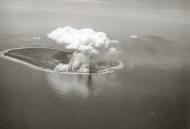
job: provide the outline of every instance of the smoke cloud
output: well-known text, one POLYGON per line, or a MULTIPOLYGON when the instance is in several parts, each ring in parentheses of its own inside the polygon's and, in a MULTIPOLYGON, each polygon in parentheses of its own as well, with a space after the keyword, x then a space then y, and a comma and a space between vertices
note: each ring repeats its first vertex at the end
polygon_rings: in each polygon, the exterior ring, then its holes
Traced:
POLYGON ((111 52, 112 48, 111 45, 117 43, 119 43, 120 42, 116 40, 112 40, 108 38, 106 33, 101 32, 97 32, 90 28, 80 29, 76 29, 69 26, 62 28, 58 28, 55 30, 49 33, 48 36, 51 39, 55 40, 58 44, 62 44, 68 49, 75 49, 81 51, 87 51, 90 53, 98 53, 102 50, 110 50, 111 52))
POLYGON ((93 28, 76 29, 69 26, 65 26, 67 27, 59 28, 58 28, 47 34, 48 38, 52 39, 52 40, 56 41, 57 44, 62 44, 67 49, 73 49, 77 51, 73 54, 73 58, 70 60, 73 61, 69 63, 70 65, 70 69, 73 71, 82 67, 89 67, 90 63, 95 62, 94 60, 99 60, 107 55, 112 55, 109 53, 113 53, 117 51, 116 47, 115 46, 120 42, 116 40, 109 39, 106 33, 102 32, 98 32, 92 29, 93 28))

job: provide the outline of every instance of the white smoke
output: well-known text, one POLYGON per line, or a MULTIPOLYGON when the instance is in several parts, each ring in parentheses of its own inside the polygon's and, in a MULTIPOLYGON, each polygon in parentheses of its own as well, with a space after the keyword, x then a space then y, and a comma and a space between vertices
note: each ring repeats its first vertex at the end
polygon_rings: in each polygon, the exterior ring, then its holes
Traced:
POLYGON ((49 33, 48 36, 51 39, 55 40, 58 44, 62 44, 68 49, 75 49, 81 51, 87 51, 90 53, 97 53, 101 51, 102 50, 106 50, 110 48, 111 48, 111 44, 119 43, 120 42, 116 40, 112 40, 108 38, 106 33, 101 32, 97 32, 90 28, 81 29, 77 29, 67 26, 63 28, 58 28, 55 30, 49 33))
POLYGON ((115 44, 119 43, 119 41, 109 39, 106 33, 102 32, 98 32, 92 29, 93 28, 76 29, 69 26, 65 26, 67 27, 59 28, 58 28, 47 34, 48 38, 49 38, 56 41, 57 44, 62 44, 64 45, 66 49, 73 49, 77 51, 73 54, 72 64, 71 62, 70 65, 72 70, 84 64, 87 64, 91 61, 85 61, 88 60, 92 57, 98 59, 96 58, 101 58, 104 56, 117 51, 116 47, 115 49, 115 44), (85 57, 86 59, 83 58, 85 57))

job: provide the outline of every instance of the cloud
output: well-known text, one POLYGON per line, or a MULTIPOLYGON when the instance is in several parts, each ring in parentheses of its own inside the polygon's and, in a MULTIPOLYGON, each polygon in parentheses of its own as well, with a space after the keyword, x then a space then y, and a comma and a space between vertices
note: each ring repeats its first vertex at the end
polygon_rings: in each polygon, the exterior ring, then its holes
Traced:
POLYGON ((66 49, 74 49, 75 51, 71 59, 70 58, 69 66, 65 66, 64 64, 59 64, 55 69, 55 70, 60 71, 78 71, 82 72, 86 71, 90 71, 92 65, 93 65, 99 62, 97 61, 103 60, 106 56, 110 56, 112 53, 116 53, 117 49, 115 47, 118 42, 119 44, 119 41, 109 39, 106 33, 102 32, 98 32, 92 29, 93 28, 76 29, 69 26, 67 26, 62 28, 58 28, 47 34, 48 37, 53 40, 58 44, 60 44, 64 45, 66 49))
POLYGON ((57 44, 62 44, 68 49, 75 49, 81 51, 88 52, 89 54, 102 52, 103 51, 108 51, 113 50, 113 44, 118 43, 120 42, 118 41, 109 39, 106 33, 102 32, 97 32, 92 29, 93 28, 76 29, 69 26, 67 26, 63 28, 58 28, 47 34, 47 36, 51 39, 55 40, 57 44))

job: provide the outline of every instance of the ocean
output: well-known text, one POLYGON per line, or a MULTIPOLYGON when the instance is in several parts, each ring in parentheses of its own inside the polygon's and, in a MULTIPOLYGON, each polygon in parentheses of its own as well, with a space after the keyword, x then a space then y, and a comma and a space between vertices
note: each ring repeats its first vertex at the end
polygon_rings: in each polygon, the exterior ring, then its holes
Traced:
POLYGON ((178 15, 180 16, 165 18, 166 17, 154 18, 162 14, 150 14, 146 17, 141 18, 133 17, 118 17, 94 16, 74 14, 72 15, 65 13, 48 13, 44 12, 40 13, 21 11, 4 11, 0 17, 4 19, 1 28, 0 46, 1 50, 22 47, 45 47, 61 49, 61 47, 56 45, 51 40, 47 39, 46 34, 57 27, 69 25, 78 28, 85 28, 90 27, 96 30, 105 32, 113 39, 119 40, 121 52, 117 58, 125 64, 125 68, 108 74, 92 75, 69 75, 57 73, 50 73, 36 70, 18 63, 0 58, 0 128, 3 129, 188 129, 189 127, 190 75, 190 62, 189 58, 190 40, 189 34, 190 32, 188 19, 184 18, 188 15, 183 13, 178 15), (37 36, 41 38, 33 38, 37 36))

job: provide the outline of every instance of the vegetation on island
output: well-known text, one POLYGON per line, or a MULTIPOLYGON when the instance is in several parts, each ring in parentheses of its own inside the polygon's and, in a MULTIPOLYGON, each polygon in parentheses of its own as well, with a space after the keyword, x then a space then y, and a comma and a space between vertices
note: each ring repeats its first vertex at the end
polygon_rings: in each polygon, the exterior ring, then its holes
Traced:
MULTIPOLYGON (((55 70, 55 68, 61 64, 66 65, 64 66, 69 65, 71 57, 74 52, 75 51, 66 49, 61 51, 56 49, 44 48, 23 48, 19 49, 15 49, 9 50, 9 51, 4 53, 4 56, 6 56, 14 58, 22 61, 33 65, 38 67, 46 69, 55 70)), ((70 71, 73 72, 90 72, 92 73, 108 69, 108 68, 113 67, 119 65, 119 62, 115 61, 113 61, 109 62, 109 66, 108 64, 105 60, 104 62, 98 62, 94 65, 90 67, 89 71, 82 71, 81 69, 77 71, 70 71)), ((66 72, 66 71, 62 71, 62 72, 66 72)), ((67 71, 68 72, 69 72, 69 70, 67 71)))

